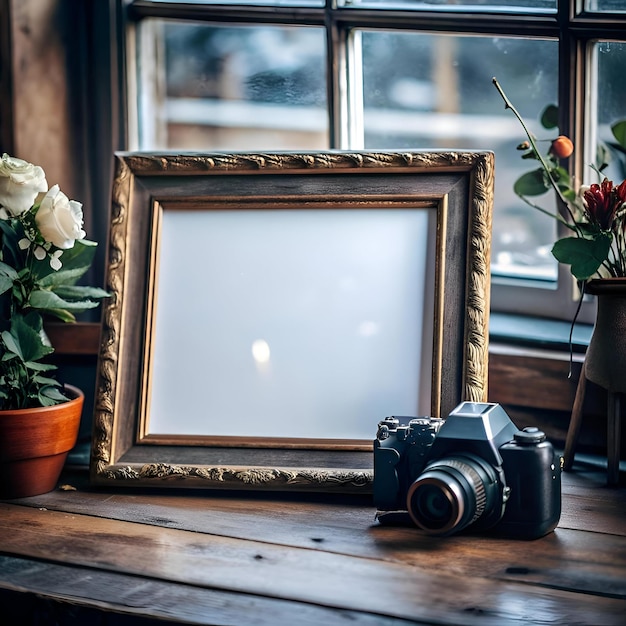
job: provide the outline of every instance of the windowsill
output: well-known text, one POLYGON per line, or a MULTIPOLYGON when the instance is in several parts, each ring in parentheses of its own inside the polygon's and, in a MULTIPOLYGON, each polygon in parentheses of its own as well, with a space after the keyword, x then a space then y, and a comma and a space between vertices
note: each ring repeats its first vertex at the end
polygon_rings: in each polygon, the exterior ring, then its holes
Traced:
MULTIPOLYGON (((553 440, 564 441, 580 375, 585 352, 590 340, 593 328, 592 324, 576 323, 572 331, 571 323, 565 320, 532 317, 516 314, 492 313, 490 321, 489 346, 489 400, 504 405, 514 420, 530 419, 533 423, 537 420, 547 418, 551 425, 544 425, 544 429, 549 428, 553 440), (570 352, 570 330, 572 335, 570 352)), ((601 403, 599 395, 590 389, 585 411, 598 412, 601 403)))
MULTIPOLYGON (((569 352, 570 348, 570 339, 571 323, 567 321, 533 317, 524 315, 492 312, 490 316, 490 327, 489 334, 490 344, 502 344, 569 352)), ((572 333, 572 351, 578 353, 584 353, 589 343, 593 328, 592 324, 575 323, 572 333)))

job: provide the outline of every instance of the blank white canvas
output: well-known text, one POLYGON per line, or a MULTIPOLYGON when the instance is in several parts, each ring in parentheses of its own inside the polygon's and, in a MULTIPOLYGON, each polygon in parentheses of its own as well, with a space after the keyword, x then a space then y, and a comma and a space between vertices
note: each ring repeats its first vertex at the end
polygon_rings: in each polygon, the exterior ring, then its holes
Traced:
POLYGON ((422 345, 424 323, 432 324, 432 311, 424 311, 426 277, 434 262, 426 257, 427 239, 433 228, 434 210, 377 210, 163 211, 151 383, 149 432, 156 434, 229 435, 373 439, 378 421, 388 415, 428 414, 431 399, 420 392, 420 377, 432 375, 421 371, 423 349, 432 352, 432 345, 422 345))

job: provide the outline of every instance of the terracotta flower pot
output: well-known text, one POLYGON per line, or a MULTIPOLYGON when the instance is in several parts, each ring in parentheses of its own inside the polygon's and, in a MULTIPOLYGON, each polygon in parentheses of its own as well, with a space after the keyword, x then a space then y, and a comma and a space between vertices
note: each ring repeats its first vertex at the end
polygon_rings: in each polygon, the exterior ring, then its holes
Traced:
POLYGON ((65 390, 71 399, 67 402, 48 407, 0 411, 0 498, 5 499, 24 497, 45 493, 55 488, 69 451, 73 448, 77 440, 84 398, 84 394, 77 388, 66 385, 65 390))

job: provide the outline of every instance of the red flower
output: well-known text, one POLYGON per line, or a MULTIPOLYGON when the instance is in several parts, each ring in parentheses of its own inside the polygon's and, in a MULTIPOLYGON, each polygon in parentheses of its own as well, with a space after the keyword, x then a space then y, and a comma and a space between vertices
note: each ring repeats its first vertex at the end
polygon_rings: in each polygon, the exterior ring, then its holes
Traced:
POLYGON ((612 181, 605 178, 601 184, 592 184, 589 190, 585 191, 583 196, 586 204, 588 218, 591 223, 596 224, 604 231, 609 230, 612 226, 615 216, 617 210, 623 201, 617 193, 626 194, 626 189, 623 182, 619 187, 614 189, 612 181))

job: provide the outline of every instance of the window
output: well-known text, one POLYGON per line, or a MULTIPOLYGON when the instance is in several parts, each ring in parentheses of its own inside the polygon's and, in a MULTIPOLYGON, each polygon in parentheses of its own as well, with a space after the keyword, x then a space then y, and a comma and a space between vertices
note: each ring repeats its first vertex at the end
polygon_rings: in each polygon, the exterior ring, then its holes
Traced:
MULTIPOLYGON (((621 79, 626 69, 626 7, 623 0, 354 0, 244 0, 225 3, 136 0, 127 4, 130 100, 130 147, 145 150, 169 150, 400 149, 490 149, 496 153, 496 191, 492 254, 492 310, 571 319, 575 311, 577 291, 566 267, 559 267, 549 252, 556 235, 556 223, 525 205, 512 191, 513 183, 528 167, 514 148, 524 139, 523 131, 490 82, 495 75, 536 135, 552 139, 558 132, 542 130, 538 120, 547 104, 558 104, 560 132, 571 136, 578 150, 568 166, 579 181, 593 182, 591 167, 598 141, 610 141, 610 123, 626 115, 626 83, 621 79)), ((626 177, 624 162, 616 158, 608 173, 617 180, 626 177)), ((548 209, 550 197, 540 200, 548 209)))

